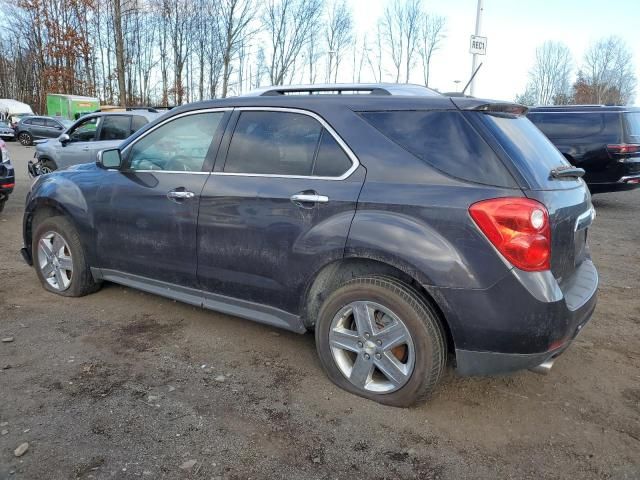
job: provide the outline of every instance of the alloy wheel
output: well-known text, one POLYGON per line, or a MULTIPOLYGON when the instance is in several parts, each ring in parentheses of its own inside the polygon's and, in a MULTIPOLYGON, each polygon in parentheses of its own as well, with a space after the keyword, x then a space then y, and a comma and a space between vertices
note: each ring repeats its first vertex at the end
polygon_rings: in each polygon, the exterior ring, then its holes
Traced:
POLYGON ((397 390, 406 384, 410 378, 415 366, 415 352, 413 340, 407 327, 401 319, 389 309, 377 303, 368 301, 356 301, 345 306, 333 318, 329 333, 329 343, 334 361, 344 376, 354 385, 363 390, 376 393, 389 393, 397 390))
POLYGON ((59 233, 50 231, 44 234, 38 242, 37 253, 38 265, 43 277, 52 288, 58 291, 63 291, 69 288, 72 280, 73 270, 73 265, 71 252, 66 241, 59 233))

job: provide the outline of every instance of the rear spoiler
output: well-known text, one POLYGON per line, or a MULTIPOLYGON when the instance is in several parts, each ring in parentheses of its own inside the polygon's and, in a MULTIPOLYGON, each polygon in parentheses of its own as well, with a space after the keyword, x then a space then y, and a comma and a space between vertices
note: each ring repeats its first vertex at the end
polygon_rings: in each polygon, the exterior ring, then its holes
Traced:
POLYGON ((450 99, 458 109, 469 111, 478 111, 498 113, 505 113, 515 115, 526 115, 528 111, 528 107, 517 103, 469 98, 454 97, 450 99))

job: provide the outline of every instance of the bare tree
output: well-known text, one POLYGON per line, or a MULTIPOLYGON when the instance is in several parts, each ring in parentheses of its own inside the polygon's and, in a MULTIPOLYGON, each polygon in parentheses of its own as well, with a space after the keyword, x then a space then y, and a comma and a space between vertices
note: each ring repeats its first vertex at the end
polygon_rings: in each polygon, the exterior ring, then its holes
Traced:
POLYGON ((418 34, 419 39, 418 44, 418 53, 421 60, 423 75, 423 79, 425 86, 429 87, 431 61, 434 54, 440 47, 442 42, 446 36, 445 32, 446 24, 446 18, 438 15, 424 15, 420 24, 418 34))
POLYGON ((382 82, 383 72, 382 62, 383 56, 383 40, 382 23, 380 20, 376 26, 376 34, 373 49, 366 48, 365 53, 367 61, 376 82, 382 82))
POLYGON ((232 69, 232 62, 242 45, 245 45, 248 39, 256 31, 251 28, 251 23, 255 6, 253 0, 220 0, 218 4, 217 13, 220 23, 219 33, 220 49, 222 56, 223 69, 222 78, 222 88, 221 95, 223 98, 227 96, 230 76, 232 69))
POLYGON ((559 103, 566 103, 569 96, 570 84, 570 79, 572 71, 572 57, 569 49, 563 42, 547 41, 536 49, 536 56, 534 65, 529 73, 529 81, 524 94, 517 98, 522 103, 544 105, 559 103))
POLYGON ((414 54, 418 48, 419 42, 420 25, 424 14, 422 7, 422 0, 407 0, 403 10, 404 23, 404 28, 403 32, 406 50, 405 62, 406 68, 406 81, 408 84, 410 77, 410 72, 414 64, 414 54))
POLYGON ((268 0, 262 20, 264 29, 269 37, 269 63, 268 70, 271 83, 275 85, 280 84, 289 76, 300 54, 318 29, 320 24, 320 15, 323 4, 321 0, 268 0))
POLYGON ((382 19, 380 24, 381 28, 383 41, 389 52, 396 71, 395 76, 395 83, 399 82, 402 62, 404 55, 404 39, 406 27, 405 20, 405 11, 403 3, 399 0, 393 0, 393 2, 387 5, 384 10, 382 19))
POLYGON ((338 70, 345 51, 352 40, 353 30, 353 25, 352 14, 344 0, 334 1, 328 8, 326 29, 325 34, 329 59, 327 75, 327 81, 330 82, 332 77, 335 83, 337 80, 338 70))
POLYGON ((602 39, 592 44, 585 54, 582 71, 586 83, 590 86, 593 93, 593 103, 613 103, 626 104, 632 101, 637 81, 634 72, 631 52, 624 40, 616 36, 612 36, 602 39))

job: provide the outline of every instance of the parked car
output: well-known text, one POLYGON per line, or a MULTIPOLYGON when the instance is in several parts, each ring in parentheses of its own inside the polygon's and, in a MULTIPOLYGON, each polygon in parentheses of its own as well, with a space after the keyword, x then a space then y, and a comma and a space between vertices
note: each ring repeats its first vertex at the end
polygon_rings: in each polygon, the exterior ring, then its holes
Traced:
POLYGON ((595 308, 598 278, 587 244, 587 231, 595 215, 589 193, 580 175, 525 116, 525 106, 478 99, 444 97, 428 89, 380 85, 286 86, 263 90, 260 95, 203 102, 176 108, 123 142, 119 148, 100 151, 97 161, 39 177, 33 184, 25 205, 23 254, 46 290, 67 297, 90 294, 109 281, 300 333, 314 329, 319 360, 331 380, 348 391, 385 404, 404 407, 428 396, 438 382, 449 358, 462 375, 485 375, 524 369, 546 372, 586 324, 595 308))
POLYGON ((81 163, 94 162, 98 151, 103 149, 116 147, 126 138, 161 114, 144 110, 123 113, 99 113, 87 115, 71 125, 68 130, 57 138, 36 144, 36 150, 34 156, 34 161, 30 161, 28 167, 31 177, 47 173, 81 163))
POLYGON ((592 193, 612 192, 635 189, 640 185, 640 108, 636 107, 567 105, 567 106, 538 107, 530 109, 528 117, 558 148, 570 163, 585 170, 584 179, 592 193))
POLYGON ((0 139, 5 140, 13 140, 15 137, 15 133, 13 129, 7 121, 0 121, 0 139))
POLYGON ((12 193, 15 186, 15 176, 14 169, 11 163, 9 152, 4 141, 0 138, 0 213, 3 209, 10 194, 12 193))
POLYGON ((15 133, 16 137, 21 144, 25 146, 29 146, 33 144, 34 140, 39 139, 57 138, 73 123, 68 120, 60 118, 54 118, 42 116, 26 116, 20 119, 15 129, 15 133))

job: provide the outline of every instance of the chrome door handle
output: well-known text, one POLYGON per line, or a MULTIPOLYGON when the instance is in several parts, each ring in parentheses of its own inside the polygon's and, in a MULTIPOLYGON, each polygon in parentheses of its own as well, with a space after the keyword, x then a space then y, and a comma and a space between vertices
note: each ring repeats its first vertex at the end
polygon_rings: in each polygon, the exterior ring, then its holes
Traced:
POLYGON ((295 194, 290 197, 291 202, 306 203, 326 203, 330 200, 327 196, 315 194, 295 194))
POLYGON ((170 199, 190 199, 195 197, 195 193, 188 191, 180 191, 174 190, 167 193, 167 197, 170 199))

